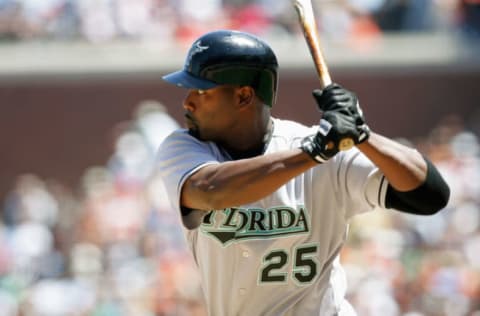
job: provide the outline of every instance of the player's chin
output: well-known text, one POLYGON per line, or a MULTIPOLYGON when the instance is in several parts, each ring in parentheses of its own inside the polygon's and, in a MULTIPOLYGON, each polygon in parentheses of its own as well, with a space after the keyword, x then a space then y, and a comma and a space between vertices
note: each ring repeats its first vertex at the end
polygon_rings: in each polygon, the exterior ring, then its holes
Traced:
POLYGON ((212 140, 206 135, 209 134, 204 132, 206 131, 202 131, 200 127, 195 123, 191 120, 187 120, 187 128, 189 132, 189 134, 198 139, 202 141, 207 141, 212 140))

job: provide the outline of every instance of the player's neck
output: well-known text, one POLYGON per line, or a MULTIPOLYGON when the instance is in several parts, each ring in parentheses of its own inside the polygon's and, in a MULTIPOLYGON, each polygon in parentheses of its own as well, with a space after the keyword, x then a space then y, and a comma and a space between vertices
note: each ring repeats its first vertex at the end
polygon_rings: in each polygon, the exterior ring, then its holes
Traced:
POLYGON ((274 127, 273 119, 269 118, 266 129, 263 130, 265 131, 259 142, 256 143, 251 146, 241 149, 232 148, 227 146, 221 146, 230 156, 234 160, 249 158, 261 155, 264 153, 271 139, 273 133, 274 127))

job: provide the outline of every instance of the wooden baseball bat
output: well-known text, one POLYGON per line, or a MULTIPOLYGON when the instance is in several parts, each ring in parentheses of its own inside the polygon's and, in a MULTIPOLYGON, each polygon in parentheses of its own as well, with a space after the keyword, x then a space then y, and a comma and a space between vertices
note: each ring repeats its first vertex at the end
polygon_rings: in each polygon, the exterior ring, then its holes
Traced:
MULTIPOLYGON (((333 83, 329 73, 328 67, 321 48, 319 36, 312 4, 310 0, 293 0, 293 4, 296 10, 298 17, 304 36, 315 66, 320 82, 320 86, 322 89, 333 83)), ((339 150, 347 150, 354 146, 354 141, 350 138, 343 138, 339 144, 339 150)), ((335 146, 332 142, 331 147, 335 146)))

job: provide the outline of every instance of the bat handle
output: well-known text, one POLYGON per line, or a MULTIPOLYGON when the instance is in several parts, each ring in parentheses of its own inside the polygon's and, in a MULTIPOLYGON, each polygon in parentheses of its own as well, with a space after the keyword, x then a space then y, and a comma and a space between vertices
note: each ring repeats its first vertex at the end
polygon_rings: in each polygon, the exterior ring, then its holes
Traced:
POLYGON ((352 138, 348 137, 342 139, 341 140, 338 147, 339 151, 343 151, 351 149, 355 144, 352 138))
MULTIPOLYGON (((323 89, 331 84, 332 80, 322 52, 318 40, 318 34, 316 30, 311 33, 313 42, 316 48, 311 50, 311 52, 317 72, 319 77, 320 83, 321 88, 323 89)), ((343 151, 351 149, 355 144, 354 140, 349 137, 345 137, 340 140, 338 147, 338 151, 343 151)), ((327 146, 335 146, 332 142, 327 146)))

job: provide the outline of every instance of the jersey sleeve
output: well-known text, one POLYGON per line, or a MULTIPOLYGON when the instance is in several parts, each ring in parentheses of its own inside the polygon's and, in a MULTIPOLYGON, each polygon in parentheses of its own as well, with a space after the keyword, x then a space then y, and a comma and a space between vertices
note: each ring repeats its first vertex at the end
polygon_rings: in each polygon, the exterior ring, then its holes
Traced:
POLYGON ((337 176, 338 184, 346 197, 344 201, 346 205, 346 217, 349 218, 357 214, 363 213, 378 208, 385 209, 385 198, 388 185, 388 181, 380 170, 363 154, 355 148, 354 148, 338 156, 337 176))
MULTIPOLYGON (((180 196, 182 187, 188 177, 204 166, 211 164, 219 163, 218 149, 210 143, 206 142, 201 142, 188 134, 186 130, 182 130, 171 133, 160 146, 157 156, 157 168, 158 174, 164 183, 172 206, 180 213, 180 196)), ((188 216, 198 222, 203 216, 198 216, 200 211, 195 211, 188 216)), ((182 215, 182 220, 187 227, 191 227, 192 223, 185 224, 189 219, 182 215)))

